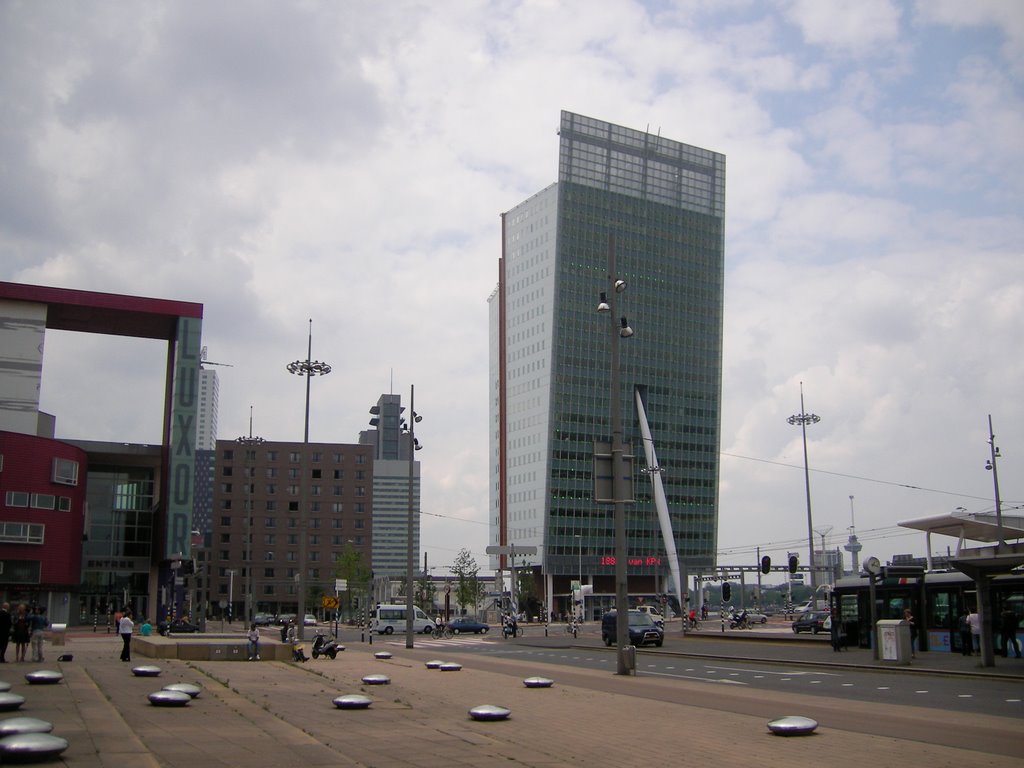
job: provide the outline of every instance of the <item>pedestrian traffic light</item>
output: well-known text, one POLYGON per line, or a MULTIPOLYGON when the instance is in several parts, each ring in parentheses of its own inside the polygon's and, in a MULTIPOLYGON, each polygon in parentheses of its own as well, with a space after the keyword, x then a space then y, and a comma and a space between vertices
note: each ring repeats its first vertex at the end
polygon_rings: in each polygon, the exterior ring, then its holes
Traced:
POLYGON ((788 569, 790 574, 794 574, 797 572, 799 563, 797 554, 790 554, 788 561, 788 569))
POLYGON ((722 587, 722 602, 728 602, 731 598, 731 584, 728 582, 723 582, 722 587))
POLYGON ((771 567, 771 559, 768 555, 761 557, 761 572, 764 574, 769 574, 771 567))

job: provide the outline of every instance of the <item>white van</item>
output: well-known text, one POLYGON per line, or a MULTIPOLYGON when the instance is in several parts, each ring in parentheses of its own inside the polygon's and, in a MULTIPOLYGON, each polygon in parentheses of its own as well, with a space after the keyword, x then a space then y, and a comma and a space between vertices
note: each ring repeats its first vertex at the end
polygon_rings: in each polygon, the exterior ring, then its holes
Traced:
MULTIPOLYGON (((405 605, 382 604, 377 607, 374 620, 373 631, 382 634, 389 634, 406 631, 406 621, 407 613, 405 605)), ((414 607, 413 631, 417 633, 428 633, 432 631, 435 625, 434 621, 419 607, 414 607)))

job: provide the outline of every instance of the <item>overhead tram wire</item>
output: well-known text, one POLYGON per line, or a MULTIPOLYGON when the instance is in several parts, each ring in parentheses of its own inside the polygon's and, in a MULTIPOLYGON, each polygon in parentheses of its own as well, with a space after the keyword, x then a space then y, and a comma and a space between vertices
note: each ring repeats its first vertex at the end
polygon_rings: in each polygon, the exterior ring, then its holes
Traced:
MULTIPOLYGON (((938 488, 929 488, 922 485, 913 485, 907 482, 896 482, 892 480, 882 480, 872 477, 865 477, 861 475, 852 475, 845 472, 835 472, 824 469, 811 469, 811 472, 826 475, 833 475, 837 477, 845 477, 852 480, 861 480, 865 482, 873 482, 882 485, 893 485, 910 490, 922 490, 930 494, 941 494, 945 496, 954 496, 960 499, 977 499, 981 501, 992 501, 989 497, 957 493, 953 490, 942 490, 938 488)), ((803 466, 773 461, 769 459, 761 459, 751 456, 742 456, 738 454, 731 454, 723 451, 718 455, 728 457, 732 459, 741 459, 752 462, 759 462, 763 464, 772 464, 778 467, 803 470, 803 466)), ((1020 504, 1024 506, 1024 502, 1011 502, 1011 504, 1020 504)))

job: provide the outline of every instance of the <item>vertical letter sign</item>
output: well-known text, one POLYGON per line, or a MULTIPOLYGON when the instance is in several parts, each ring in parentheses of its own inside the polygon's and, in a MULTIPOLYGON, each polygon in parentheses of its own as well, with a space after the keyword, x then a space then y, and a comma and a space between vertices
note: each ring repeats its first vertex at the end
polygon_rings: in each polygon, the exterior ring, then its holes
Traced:
POLYGON ((180 317, 178 321, 178 330, 174 354, 174 371, 172 395, 168 506, 165 559, 178 552, 188 558, 191 551, 194 461, 198 396, 198 377, 201 334, 201 319, 180 317))

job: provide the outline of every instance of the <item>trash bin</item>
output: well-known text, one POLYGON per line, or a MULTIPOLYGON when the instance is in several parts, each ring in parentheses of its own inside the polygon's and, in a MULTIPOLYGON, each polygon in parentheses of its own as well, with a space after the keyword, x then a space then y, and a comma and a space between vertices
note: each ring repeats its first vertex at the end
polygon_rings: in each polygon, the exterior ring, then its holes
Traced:
POLYGON ((66 624, 52 624, 50 628, 50 641, 52 646, 64 646, 66 642, 66 624))
POLYGON ((910 626, 908 622, 901 620, 879 620, 876 625, 877 646, 880 653, 879 657, 882 661, 893 662, 899 665, 909 665, 912 654, 912 647, 910 635, 910 626))

